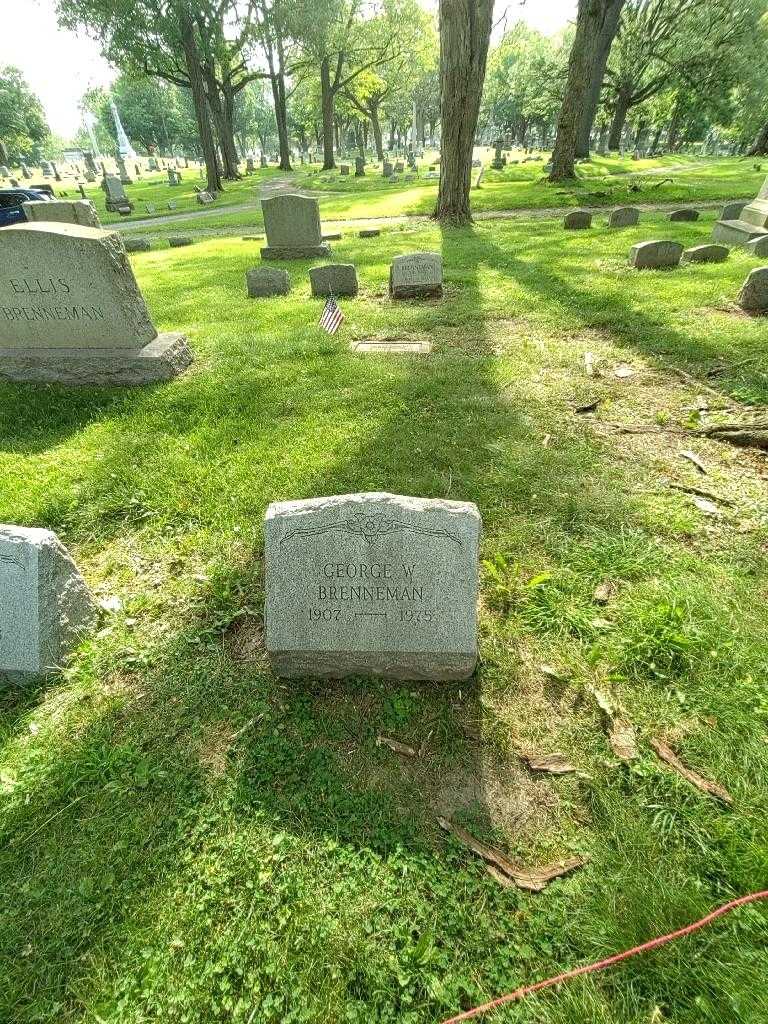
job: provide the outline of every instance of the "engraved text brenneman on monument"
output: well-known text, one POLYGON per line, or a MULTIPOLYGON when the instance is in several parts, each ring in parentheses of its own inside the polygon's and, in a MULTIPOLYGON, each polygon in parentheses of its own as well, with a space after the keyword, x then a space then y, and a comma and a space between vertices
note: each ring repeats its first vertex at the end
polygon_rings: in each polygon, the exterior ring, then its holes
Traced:
POLYGON ((6 279, 11 292, 22 297, 19 301, 28 300, 22 304, 15 306, 0 305, 0 316, 7 321, 22 320, 33 321, 76 320, 84 319, 97 321, 106 318, 102 307, 66 304, 66 297, 73 291, 66 279, 60 277, 43 279, 11 278, 6 279), (37 304, 33 305, 27 304, 30 297, 36 298, 40 296, 53 296, 43 300, 44 305, 37 304))

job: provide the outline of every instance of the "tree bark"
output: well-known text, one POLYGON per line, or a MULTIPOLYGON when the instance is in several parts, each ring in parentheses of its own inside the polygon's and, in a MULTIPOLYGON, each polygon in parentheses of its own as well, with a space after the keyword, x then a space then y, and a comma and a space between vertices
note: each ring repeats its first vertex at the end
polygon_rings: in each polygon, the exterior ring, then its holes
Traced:
POLYGON ((219 169, 215 142, 211 125, 199 52, 191 17, 185 9, 178 14, 182 47, 191 89, 197 124, 206 169, 207 191, 218 192, 222 191, 222 183, 219 169))
POLYGON ((439 191, 435 216, 443 224, 465 225, 471 222, 470 197, 472 155, 483 87, 492 22, 493 0, 439 0, 441 115, 442 134, 439 191))
POLYGON ((768 121, 766 121, 756 136, 751 145, 747 150, 746 156, 761 156, 768 155, 768 121))
POLYGON ((383 162, 384 158, 384 153, 382 131, 378 113, 378 105, 371 104, 369 116, 374 139, 374 144, 378 160, 383 162))
POLYGON ((225 110, 222 102, 218 84, 212 69, 206 65, 204 73, 208 103, 212 118, 218 138, 223 168, 223 175, 226 180, 238 180, 240 177, 232 127, 227 121, 225 110))
POLYGON ((630 98, 626 93, 620 92, 617 96, 616 103, 610 129, 608 146, 609 150, 619 150, 621 146, 621 139, 628 112, 630 108, 630 98))
POLYGON ((323 130, 323 147, 324 157, 323 170, 330 170, 335 168, 334 147, 334 93, 331 83, 330 62, 327 56, 322 59, 320 70, 322 118, 323 130))
POLYGON ((565 95, 558 118, 556 138, 552 158, 552 168, 549 179, 552 183, 575 178, 575 161, 577 138, 596 62, 599 44, 605 22, 613 13, 613 7, 623 5, 623 0, 579 0, 575 36, 570 55, 565 95))
POLYGON ((621 13, 625 0, 612 4, 605 18, 598 42, 598 48, 591 74, 590 83, 586 95, 578 130, 575 154, 577 158, 588 158, 590 153, 590 139, 598 108, 607 65, 612 45, 618 31, 621 13))

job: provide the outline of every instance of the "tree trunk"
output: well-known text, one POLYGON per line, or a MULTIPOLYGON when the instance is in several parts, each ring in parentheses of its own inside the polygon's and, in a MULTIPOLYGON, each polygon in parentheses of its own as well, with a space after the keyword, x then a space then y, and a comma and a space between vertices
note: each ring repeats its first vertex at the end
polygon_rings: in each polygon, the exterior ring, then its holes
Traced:
POLYGON ((763 156, 768 155, 768 120, 757 134, 752 144, 746 152, 746 156, 763 156))
POLYGON ((223 168, 223 175, 226 180, 238 180, 239 173, 234 145, 234 139, 230 137, 218 84, 211 67, 206 64, 203 68, 203 72, 209 109, 219 143, 219 147, 223 168))
POLYGON ((492 22, 493 0, 439 0, 441 111, 442 134, 439 191, 435 216, 443 224, 465 225, 471 222, 470 197, 472 155, 483 87, 492 22))
POLYGON ((384 158, 384 151, 381 126, 378 113, 378 105, 372 103, 370 109, 370 120, 374 138, 374 144, 378 160, 383 162, 384 158))
POLYGON ((606 69, 613 41, 617 34, 621 13, 625 0, 612 4, 606 16, 598 41, 598 48, 591 74, 590 82, 585 99, 577 136, 575 155, 579 158, 588 158, 590 153, 590 139, 599 104, 606 69))
POLYGON ((680 117, 678 107, 676 106, 669 124, 668 131, 668 148, 670 152, 675 152, 678 146, 679 139, 680 117))
POLYGON ((235 100, 234 93, 230 82, 226 81, 222 86, 221 92, 223 100, 222 105, 223 123, 222 128, 226 135, 225 147, 229 153, 224 163, 228 162, 233 170, 237 181, 241 178, 239 167, 239 157, 235 141, 234 124, 234 104, 235 100))
POLYGON ((649 156, 653 156, 658 152, 662 131, 662 127, 658 126, 655 131, 650 145, 649 156))
POLYGON ((574 164, 578 131, 582 119, 604 25, 609 16, 613 16, 613 7, 622 5, 623 0, 579 0, 575 35, 570 55, 565 95, 558 119, 556 136, 552 159, 552 168, 549 179, 552 183, 575 178, 574 164))
POLYGON ((222 192, 222 183, 218 165, 215 142, 211 125, 200 58, 192 21, 188 12, 181 10, 179 17, 180 34, 195 112, 199 136, 206 168, 207 190, 211 192, 222 192))
POLYGON ((620 149, 622 134, 626 120, 627 114, 630 108, 629 97, 626 93, 620 92, 617 97, 609 134, 608 148, 612 151, 620 149))
POLYGON ((280 164, 280 169, 284 171, 292 171, 287 123, 287 108, 286 104, 284 75, 280 72, 270 73, 270 80, 272 89, 273 101, 278 137, 280 164))
POLYGON ((324 157, 323 170, 330 170, 335 168, 334 149, 334 95, 331 84, 330 73, 330 62, 327 56, 321 61, 321 97, 323 132, 323 147, 324 157))

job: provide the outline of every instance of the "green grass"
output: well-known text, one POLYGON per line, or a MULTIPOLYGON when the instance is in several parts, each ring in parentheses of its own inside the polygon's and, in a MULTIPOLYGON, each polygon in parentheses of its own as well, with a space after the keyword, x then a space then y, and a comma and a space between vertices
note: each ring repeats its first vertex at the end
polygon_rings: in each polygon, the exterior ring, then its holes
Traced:
MULTIPOLYGON (((172 384, 137 391, 0 385, 0 521, 50 527, 65 540, 97 594, 123 601, 58 681, 0 692, 0 1015, 12 1024, 367 1022, 431 1024, 466 1006, 685 924, 734 895, 764 887, 767 874, 766 511, 763 459, 753 453, 672 433, 621 435, 609 423, 679 426, 762 409, 768 400, 765 320, 738 315, 729 304, 755 260, 735 251, 725 264, 636 273, 625 265, 630 244, 653 236, 705 242, 715 215, 690 225, 647 215, 637 228, 564 233, 556 220, 484 222, 457 232, 421 222, 334 244, 334 255, 359 267, 361 296, 343 303, 348 321, 330 340, 316 326, 322 304, 309 298, 308 262, 289 265, 295 291, 286 299, 247 300, 243 273, 257 261, 258 244, 226 238, 131 257, 158 328, 186 331, 198 361, 172 384), (484 517, 479 670, 470 685, 277 680, 268 671, 261 642, 263 513, 271 500, 379 489, 476 501, 484 517), (536 896, 501 887, 436 825, 446 813, 527 866, 581 852, 587 867, 536 896), (392 304, 385 291, 392 256, 417 248, 443 251, 447 292, 440 302, 392 304), (612 756, 589 685, 613 690, 638 730, 641 757, 628 768, 612 756), (646 741, 665 734, 688 763, 731 790, 735 806, 724 809, 660 766, 646 741), (436 347, 431 357, 358 357, 347 351, 352 337, 429 336, 436 347), (525 748, 565 752, 584 774, 559 778, 531 775, 516 753, 525 748), (709 489, 733 502, 709 518, 668 481, 709 489), (374 742, 380 732, 425 749, 422 758, 406 761, 374 742), (710 470, 705 479, 678 452, 693 446, 710 470), (597 584, 614 582, 616 594, 605 608, 592 601, 597 584), (688 372, 721 395, 682 382, 671 367, 688 372), (584 374, 585 351, 599 359, 600 377, 584 374), (572 410, 596 397, 601 403, 593 417, 572 410), (614 377, 622 361, 635 369, 631 378, 614 377)), ((654 954, 501 1012, 495 1019, 530 1024, 762 1024, 768 1016, 765 910, 753 907, 654 954)))
MULTIPOLYGON (((762 164, 746 158, 707 159, 683 154, 638 161, 616 155, 603 157, 595 155, 590 162, 578 165, 578 180, 562 187, 548 184, 542 172, 543 162, 511 165, 502 171, 487 170, 481 187, 472 191, 473 207, 480 212, 576 206, 598 207, 642 203, 699 203, 753 197, 760 188, 767 170, 754 169, 762 164)), ((362 179, 298 165, 290 175, 272 167, 228 184, 218 199, 215 212, 208 206, 204 217, 192 217, 168 226, 161 223, 135 230, 148 234, 195 230, 201 233, 259 229, 262 225, 259 195, 262 185, 276 178, 291 179, 298 188, 317 193, 324 220, 395 217, 432 214, 437 194, 437 183, 424 178, 430 163, 429 154, 420 165, 420 180, 407 183, 402 175, 394 184, 382 177, 379 167, 372 165, 362 179), (254 208, 228 212, 226 208, 245 204, 254 208)), ((117 223, 129 230, 133 221, 201 211, 193 187, 202 183, 197 171, 192 168, 182 172, 182 186, 170 187, 164 172, 148 174, 125 190, 136 206, 129 218, 106 212, 103 192, 96 184, 85 189, 105 224, 117 223), (147 203, 154 204, 155 212, 147 213, 147 203), (167 206, 170 200, 177 204, 172 212, 167 206)), ((487 165, 493 154, 485 149, 481 153, 487 165)))

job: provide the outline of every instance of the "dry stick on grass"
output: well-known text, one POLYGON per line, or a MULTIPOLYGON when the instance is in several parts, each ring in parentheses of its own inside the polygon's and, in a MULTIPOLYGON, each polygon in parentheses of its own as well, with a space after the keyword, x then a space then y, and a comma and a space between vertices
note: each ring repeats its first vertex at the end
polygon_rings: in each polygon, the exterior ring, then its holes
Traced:
POLYGON ((714 797, 729 805, 733 805, 733 798, 721 785, 705 778, 694 771, 686 767, 670 747, 661 740, 652 739, 650 743, 659 758, 670 766, 679 774, 695 787, 706 794, 714 797))
POLYGON ((723 505, 733 507, 734 502, 729 499, 720 496, 706 490, 695 487, 670 482, 668 486, 672 489, 685 493, 694 495, 716 502, 723 505))

